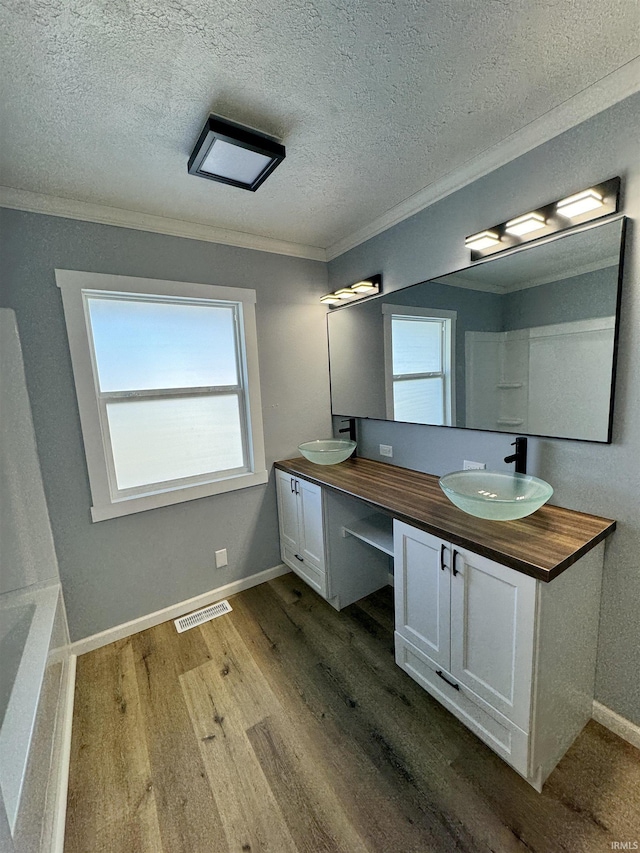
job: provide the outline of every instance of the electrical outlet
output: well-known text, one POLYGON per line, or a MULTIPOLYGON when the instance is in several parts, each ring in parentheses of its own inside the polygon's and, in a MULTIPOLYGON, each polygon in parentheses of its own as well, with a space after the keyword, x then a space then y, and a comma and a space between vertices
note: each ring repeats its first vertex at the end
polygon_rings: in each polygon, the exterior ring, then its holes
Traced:
POLYGON ((486 463, 472 461, 468 460, 464 460, 463 465, 463 470, 486 469, 486 463))
POLYGON ((379 444, 379 452, 381 456, 389 457, 393 457, 393 449, 391 445, 379 444))
POLYGON ((228 565, 227 551, 226 549, 223 549, 215 551, 215 560, 216 568, 221 568, 228 565))

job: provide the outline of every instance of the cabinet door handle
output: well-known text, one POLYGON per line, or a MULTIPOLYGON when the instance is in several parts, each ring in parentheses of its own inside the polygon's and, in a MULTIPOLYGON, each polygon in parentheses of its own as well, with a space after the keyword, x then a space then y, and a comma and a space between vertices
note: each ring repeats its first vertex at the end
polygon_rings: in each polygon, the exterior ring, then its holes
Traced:
POLYGON ((459 575, 459 571, 456 569, 456 556, 457 558, 459 552, 455 549, 453 549, 452 554, 452 571, 454 578, 458 573, 459 575))
POLYGON ((300 494, 299 489, 299 481, 295 480, 295 493, 296 495, 300 494))
POLYGON ((442 672, 442 671, 439 670, 435 673, 448 684, 455 689, 459 691, 460 689, 459 685, 449 680, 442 672))
POLYGON ((304 558, 297 554, 294 554, 295 558, 300 561, 303 562, 304 562, 304 558))
POLYGON ((440 568, 443 572, 445 570, 444 551, 445 553, 446 545, 442 542, 440 549, 440 568))
POLYGON ((290 479, 291 493, 294 493, 295 495, 294 482, 294 478, 291 477, 290 479))

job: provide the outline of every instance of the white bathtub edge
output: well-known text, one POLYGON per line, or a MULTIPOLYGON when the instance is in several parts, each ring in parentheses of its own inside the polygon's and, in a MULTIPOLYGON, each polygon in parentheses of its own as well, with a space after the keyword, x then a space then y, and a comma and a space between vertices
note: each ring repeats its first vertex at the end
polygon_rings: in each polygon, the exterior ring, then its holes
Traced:
POLYGON ((52 800, 53 826, 50 849, 52 853, 63 853, 66 821, 67 798, 71 753, 71 745, 75 687, 75 680, 77 655, 70 654, 65 665, 64 681, 61 693, 61 718, 60 723, 62 732, 61 736, 62 740, 58 770, 53 780, 54 788, 52 800))
POLYGON ((8 606, 12 607, 23 602, 36 604, 35 609, 9 699, 0 733, 0 784, 10 828, 14 832, 18 815, 27 766, 45 674, 60 588, 60 582, 46 582, 17 592, 8 606))

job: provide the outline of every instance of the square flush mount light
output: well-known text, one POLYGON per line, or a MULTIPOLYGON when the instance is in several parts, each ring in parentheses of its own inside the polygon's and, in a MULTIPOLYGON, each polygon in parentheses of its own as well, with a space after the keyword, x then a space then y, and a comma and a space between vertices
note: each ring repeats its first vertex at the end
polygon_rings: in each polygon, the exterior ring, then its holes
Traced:
POLYGON ((194 175, 252 191, 257 189, 286 156, 284 147, 273 138, 219 116, 211 115, 208 119, 188 162, 188 173, 194 175))

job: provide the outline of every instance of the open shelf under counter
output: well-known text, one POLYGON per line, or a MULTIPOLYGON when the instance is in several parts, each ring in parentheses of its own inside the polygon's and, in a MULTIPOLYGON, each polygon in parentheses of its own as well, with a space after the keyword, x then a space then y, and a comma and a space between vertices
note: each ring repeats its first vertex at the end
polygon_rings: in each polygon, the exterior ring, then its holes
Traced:
POLYGON ((345 525, 342 529, 345 535, 351 535, 392 557, 394 553, 393 530, 393 520, 390 516, 380 513, 375 513, 359 521, 345 525))
POLYGON ((277 469, 302 477, 334 492, 356 498, 368 504, 372 510, 403 521, 545 582, 550 582, 615 531, 616 522, 609 519, 547 504, 526 518, 510 521, 494 521, 471 516, 454 506, 440 489, 437 476, 360 457, 351 458, 337 465, 318 465, 300 457, 274 463, 277 469))

